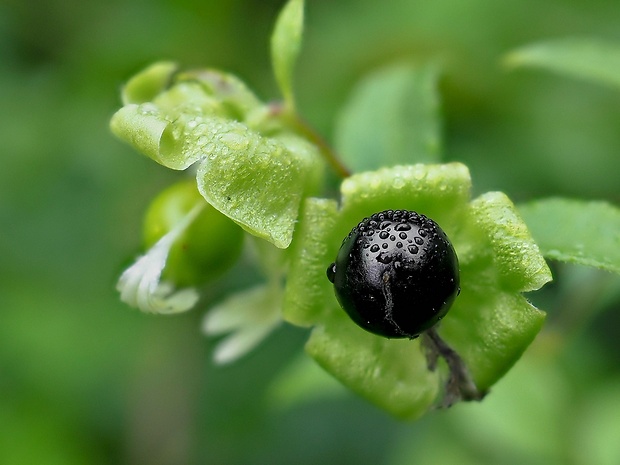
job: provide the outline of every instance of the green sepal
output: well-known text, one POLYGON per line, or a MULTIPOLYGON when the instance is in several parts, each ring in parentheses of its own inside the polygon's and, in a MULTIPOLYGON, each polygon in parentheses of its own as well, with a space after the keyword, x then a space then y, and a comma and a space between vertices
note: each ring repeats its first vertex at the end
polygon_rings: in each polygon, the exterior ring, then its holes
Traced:
POLYGON ((344 180, 341 186, 342 200, 341 214, 350 230, 365 217, 384 210, 412 210, 433 218, 449 235, 463 214, 465 206, 469 200, 471 188, 471 181, 468 168, 460 163, 449 163, 447 164, 421 164, 397 166, 356 174, 344 180))
POLYGON ((470 202, 471 182, 467 168, 457 163, 442 165, 424 165, 402 166, 353 175, 341 184, 342 203, 338 211, 334 202, 308 199, 302 212, 290 263, 300 264, 290 267, 283 315, 286 321, 306 326, 316 325, 306 349, 325 369, 352 389, 396 416, 415 418, 439 401, 445 372, 429 373, 417 341, 389 340, 365 332, 357 327, 339 307, 331 284, 326 277, 326 269, 336 256, 342 240, 359 221, 373 213, 389 209, 415 210, 436 220, 452 241, 461 263, 461 294, 446 317, 440 323, 439 330, 446 342, 461 354, 481 390, 486 390, 510 368, 532 341, 544 322, 544 314, 529 304, 520 292, 541 286, 551 278, 549 270, 511 202, 501 193, 489 193, 470 202), (376 372, 384 376, 376 378, 369 375, 376 372))
POLYGON ((290 249, 291 257, 283 307, 283 313, 284 319, 295 325, 304 326, 309 326, 316 322, 321 320, 326 313, 333 296, 325 279, 325 275, 330 258, 335 257, 332 236, 337 217, 337 204, 335 200, 308 198, 304 203, 300 216, 299 224, 295 232, 293 244, 290 249))
POLYGON ((439 334, 462 357, 479 390, 484 391, 488 389, 496 382, 513 366, 541 329, 545 319, 545 313, 534 307, 521 294, 499 291, 474 274, 470 275, 463 273, 461 277, 461 292, 449 313, 442 321, 439 327, 439 334))
POLYGON ((306 350, 323 368, 337 377, 344 385, 381 408, 400 418, 413 420, 423 415, 434 403, 440 390, 439 371, 432 372, 427 369, 427 363, 418 340, 388 340, 368 333, 353 324, 340 309, 334 308, 331 317, 315 327, 306 345, 306 350))

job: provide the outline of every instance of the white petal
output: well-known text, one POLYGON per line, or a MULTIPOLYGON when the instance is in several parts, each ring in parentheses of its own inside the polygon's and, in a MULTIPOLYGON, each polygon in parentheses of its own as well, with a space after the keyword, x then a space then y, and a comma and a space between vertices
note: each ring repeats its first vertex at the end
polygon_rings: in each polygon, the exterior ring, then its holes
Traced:
POLYGON ((165 314, 177 313, 189 310, 197 303, 199 296, 195 288, 187 288, 175 291, 174 286, 170 283, 160 281, 161 275, 166 263, 169 252, 176 241, 196 218, 206 205, 202 202, 188 212, 177 225, 150 248, 145 255, 138 258, 135 263, 125 270, 120 277, 117 284, 117 289, 121 294, 122 301, 145 312, 165 314))
POLYGON ((253 327, 247 327, 232 334, 219 343, 215 349, 213 357, 215 362, 219 364, 225 364, 233 362, 242 356, 248 353, 267 337, 277 325, 281 321, 277 321, 266 325, 261 325, 253 327))
POLYGON ((279 285, 272 283, 265 285, 261 285, 233 295, 209 311, 204 320, 203 331, 209 335, 232 333, 218 344, 215 350, 214 359, 219 364, 229 363, 244 355, 256 346, 273 331, 278 324, 282 321, 281 316, 282 289, 279 285))

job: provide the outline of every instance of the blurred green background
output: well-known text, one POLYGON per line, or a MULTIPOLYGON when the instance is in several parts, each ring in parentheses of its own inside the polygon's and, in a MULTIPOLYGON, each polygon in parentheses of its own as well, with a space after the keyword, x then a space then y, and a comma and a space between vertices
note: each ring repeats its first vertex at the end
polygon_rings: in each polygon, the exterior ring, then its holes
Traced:
MULTIPOLYGON (((140 249, 141 216, 152 196, 179 177, 138 155, 110 135, 107 121, 119 104, 118 91, 124 80, 153 60, 172 59, 186 66, 210 66, 237 73, 266 100, 278 97, 269 66, 268 37, 281 0, 132 0, 116 1, 40 0, 36 3, 11 0, 0 3, 0 337, 0 463, 5 464, 477 464, 620 464, 620 397, 619 282, 613 275, 553 264, 557 281, 532 298, 550 314, 547 326, 527 355, 482 404, 457 406, 447 412, 432 413, 416 423, 400 423, 342 389, 332 387, 318 375, 315 384, 277 383, 302 352, 306 331, 284 326, 255 352, 231 367, 215 367, 209 358, 214 343, 199 334, 204 308, 176 317, 145 316, 119 302, 114 286, 118 274, 140 249)), ((397 60, 440 61, 445 67, 442 83, 446 159, 469 163, 477 192, 500 188, 518 201, 553 195, 620 202, 620 91, 532 71, 506 72, 499 63, 510 49, 538 40, 569 36, 593 36, 620 42, 620 5, 614 0, 384 0, 308 0, 303 54, 297 72, 299 106, 310 121, 329 139, 338 111, 356 80, 375 67, 397 60)), ((253 279, 238 268, 220 291, 253 279)))

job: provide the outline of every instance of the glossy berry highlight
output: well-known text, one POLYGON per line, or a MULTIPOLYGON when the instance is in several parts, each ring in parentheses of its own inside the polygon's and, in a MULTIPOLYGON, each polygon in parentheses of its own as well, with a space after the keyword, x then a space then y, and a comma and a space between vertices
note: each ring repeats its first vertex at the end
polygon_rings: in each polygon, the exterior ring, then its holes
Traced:
POLYGON ((459 269, 457 256, 451 243, 437 223, 423 215, 412 211, 398 210, 389 210, 374 214, 359 223, 343 241, 335 262, 331 264, 327 270, 328 279, 334 284, 335 294, 340 304, 355 323, 370 332, 389 338, 415 338, 433 326, 446 315, 459 292, 459 269))

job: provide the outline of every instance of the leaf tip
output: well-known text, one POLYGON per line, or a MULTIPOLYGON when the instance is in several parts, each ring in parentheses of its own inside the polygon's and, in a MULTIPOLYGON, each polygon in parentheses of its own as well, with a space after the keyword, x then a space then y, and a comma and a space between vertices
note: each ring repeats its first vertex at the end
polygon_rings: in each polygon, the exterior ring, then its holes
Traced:
POLYGON ((274 73, 279 87, 288 106, 292 109, 294 108, 294 99, 292 81, 293 70, 300 50, 303 31, 304 11, 304 0, 289 0, 287 4, 283 7, 277 19, 271 38, 271 54, 274 73))

